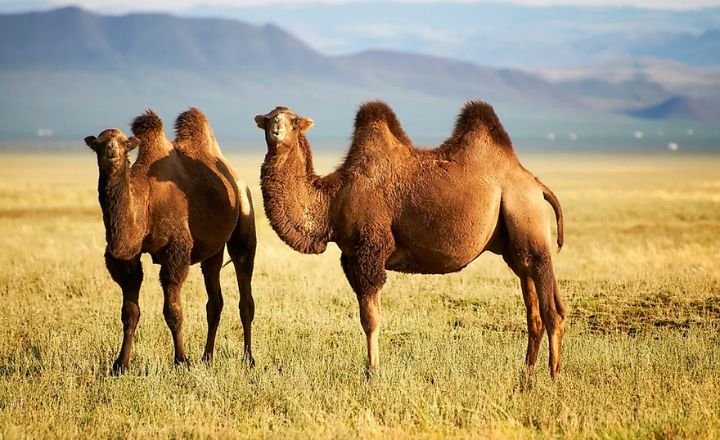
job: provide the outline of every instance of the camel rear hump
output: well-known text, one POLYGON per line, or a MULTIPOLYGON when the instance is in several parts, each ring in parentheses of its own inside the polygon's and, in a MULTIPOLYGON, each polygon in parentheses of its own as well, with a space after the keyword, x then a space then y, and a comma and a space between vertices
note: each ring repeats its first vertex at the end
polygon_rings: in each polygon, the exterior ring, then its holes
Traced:
POLYGON ((219 155, 220 150, 208 120, 204 114, 198 108, 192 107, 179 115, 175 123, 175 147, 179 150, 190 155, 202 153, 208 153, 214 156, 219 155))
POLYGON ((381 101, 371 101, 361 105, 356 114, 354 132, 354 138, 366 130, 371 129, 372 125, 378 123, 382 123, 386 125, 391 133, 402 143, 409 146, 413 143, 403 129, 396 115, 389 105, 381 101))
MULTIPOLYGON (((484 101, 474 100, 466 103, 457 118, 451 137, 440 147, 446 151, 457 151, 466 149, 470 145, 475 145, 477 142, 468 142, 467 135, 471 135, 474 133, 483 133, 490 138, 493 145, 505 151, 512 152, 513 148, 511 140, 508 134, 504 128, 492 106, 484 101)), ((483 145, 487 142, 481 142, 483 145)))

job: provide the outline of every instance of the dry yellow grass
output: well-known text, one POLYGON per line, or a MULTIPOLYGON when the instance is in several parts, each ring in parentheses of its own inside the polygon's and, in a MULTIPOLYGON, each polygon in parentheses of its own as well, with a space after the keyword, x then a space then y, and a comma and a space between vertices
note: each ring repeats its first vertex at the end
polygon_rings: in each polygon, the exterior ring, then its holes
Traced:
MULTIPOLYGON (((187 349, 195 362, 189 371, 173 368, 170 336, 163 319, 157 267, 144 258, 146 276, 140 299, 142 314, 130 373, 117 379, 107 375, 121 342, 120 291, 109 277, 103 265, 104 232, 97 202, 95 158, 90 155, 2 155, 0 162, 0 438, 33 437, 352 437, 433 438, 445 436, 511 438, 560 436, 615 438, 713 438, 720 430, 720 156, 521 155, 524 163, 554 189, 566 212, 566 248, 554 258, 561 289, 570 310, 560 379, 553 383, 548 379, 546 343, 542 347, 539 367, 530 383, 521 379, 526 336, 524 311, 517 281, 498 256, 483 256, 461 273, 444 276, 391 275, 383 294, 384 318, 380 341, 383 362, 380 374, 367 384, 363 374, 365 348, 355 298, 343 277, 336 247, 319 256, 298 255, 279 241, 262 215, 257 173, 261 157, 229 156, 230 162, 253 187, 258 215, 259 244, 254 285, 257 308, 254 345, 257 368, 250 370, 241 365, 242 341, 232 265, 222 271, 226 307, 219 329, 215 363, 208 367, 199 362, 205 336, 205 295, 199 268, 193 269, 184 289, 187 349)), ((338 158, 326 157, 317 161, 322 172, 330 170, 338 158)))

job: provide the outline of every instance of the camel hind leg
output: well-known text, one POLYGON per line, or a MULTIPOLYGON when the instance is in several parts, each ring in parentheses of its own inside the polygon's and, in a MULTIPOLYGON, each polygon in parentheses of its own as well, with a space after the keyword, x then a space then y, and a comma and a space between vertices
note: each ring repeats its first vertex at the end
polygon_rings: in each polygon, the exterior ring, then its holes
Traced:
POLYGON ((520 279, 522 294, 526 309, 526 316, 528 331, 528 340, 525 363, 528 369, 528 373, 532 373, 537 360, 539 349, 545 330, 540 311, 539 302, 535 285, 533 279, 522 271, 518 269, 512 260, 510 255, 503 255, 507 263, 520 279))
POLYGON ((244 357, 250 366, 254 366, 255 362, 252 353, 252 322, 254 318, 255 308, 251 284, 254 267, 254 260, 257 246, 254 213, 249 189, 241 187, 239 190, 241 194, 241 207, 238 222, 227 244, 228 250, 235 269, 239 292, 239 313, 243 327, 244 345, 244 357))
POLYGON ((201 266, 208 298, 206 306, 208 329, 206 344, 202 359, 205 362, 211 362, 213 357, 216 335, 223 307, 223 300, 220 281, 220 271, 222 266, 224 251, 224 245, 223 249, 215 255, 203 261, 201 266))
POLYGON ((550 375, 554 378, 559 373, 562 341, 564 330, 565 311, 560 298, 552 266, 549 226, 549 220, 541 189, 533 186, 503 196, 503 216, 509 239, 503 256, 521 281, 527 314, 528 328, 528 347, 525 360, 529 368, 534 366, 544 327, 547 332, 549 341, 549 363, 550 375))

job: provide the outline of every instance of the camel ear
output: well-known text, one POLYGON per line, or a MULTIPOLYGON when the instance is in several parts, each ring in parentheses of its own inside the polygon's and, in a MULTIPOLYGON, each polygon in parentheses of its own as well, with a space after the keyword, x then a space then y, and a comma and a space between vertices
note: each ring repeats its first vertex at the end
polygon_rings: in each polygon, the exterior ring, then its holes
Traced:
POLYGON ((262 115, 256 115, 254 119, 258 128, 265 130, 266 126, 266 122, 267 120, 266 116, 262 115))
POLYGON ((133 136, 127 140, 126 146, 127 150, 127 151, 131 151, 137 147, 138 147, 141 142, 137 137, 133 136))
POLYGON ((298 127, 302 133, 303 133, 309 129, 313 126, 314 122, 312 119, 305 117, 298 117, 295 121, 298 127))
POLYGON ((97 146, 97 138, 94 136, 88 136, 84 138, 84 140, 87 146, 94 150, 96 150, 97 146))

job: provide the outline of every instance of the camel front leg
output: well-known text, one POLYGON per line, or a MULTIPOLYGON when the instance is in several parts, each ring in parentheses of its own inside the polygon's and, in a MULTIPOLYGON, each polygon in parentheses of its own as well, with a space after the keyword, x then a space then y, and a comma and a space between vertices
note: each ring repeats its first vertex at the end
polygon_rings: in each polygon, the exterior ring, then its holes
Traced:
POLYGON ((175 353, 174 358, 175 364, 180 365, 189 365, 188 358, 185 351, 182 332, 183 326, 183 315, 181 297, 181 287, 187 276, 189 268, 190 258, 190 252, 188 247, 170 244, 166 250, 161 261, 160 279, 164 294, 164 301, 163 314, 172 335, 175 353))
POLYGON ((380 293, 379 291, 374 294, 363 296, 358 296, 361 324, 366 335, 367 351, 367 367, 368 375, 372 375, 379 368, 379 333, 381 317, 381 308, 380 293))
POLYGON ((371 377, 379 368, 379 332, 381 320, 381 309, 380 292, 386 280, 385 264, 392 245, 392 237, 382 239, 377 235, 367 234, 372 240, 360 239, 356 245, 354 255, 341 255, 341 264, 345 274, 358 299, 360 314, 360 321, 366 336, 367 348, 367 376, 371 377))
POLYGON ((105 257, 106 261, 106 265, 114 281, 118 283, 122 289, 123 299, 121 311, 121 319, 123 326, 123 339, 121 348, 118 357, 114 363, 112 369, 112 374, 120 374, 127 370, 133 345, 135 332, 140 316, 140 310, 138 302, 139 293, 143 278, 143 274, 142 267, 139 256, 132 260, 123 260, 117 259, 106 253, 105 257))

